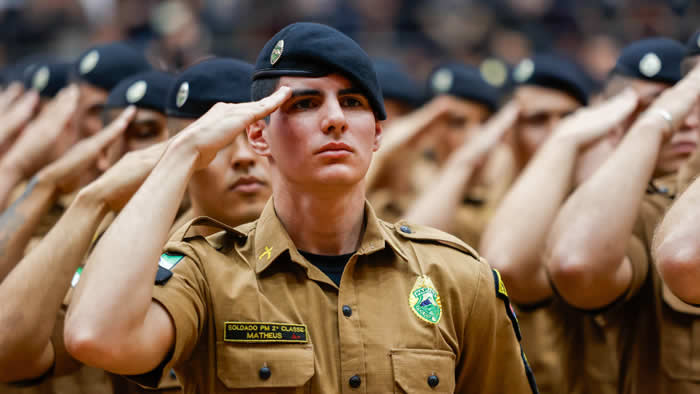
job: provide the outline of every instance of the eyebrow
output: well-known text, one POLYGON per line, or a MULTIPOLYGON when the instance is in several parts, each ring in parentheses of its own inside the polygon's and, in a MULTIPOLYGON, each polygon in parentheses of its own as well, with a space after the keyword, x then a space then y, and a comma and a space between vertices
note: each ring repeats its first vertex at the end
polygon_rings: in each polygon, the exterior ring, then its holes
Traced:
MULTIPOLYGON (((322 95, 321 91, 314 89, 304 89, 300 90, 293 90, 292 97, 309 96, 320 96, 322 95)), ((342 89, 338 91, 338 95, 359 94, 364 95, 364 92, 360 88, 354 87, 349 87, 351 88, 342 89)))

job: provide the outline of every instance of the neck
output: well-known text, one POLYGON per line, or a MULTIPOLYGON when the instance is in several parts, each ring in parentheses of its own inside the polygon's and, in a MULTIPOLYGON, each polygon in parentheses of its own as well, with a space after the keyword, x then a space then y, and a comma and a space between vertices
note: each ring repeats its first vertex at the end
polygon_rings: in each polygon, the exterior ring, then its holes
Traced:
POLYGON ((347 188, 337 188, 333 190, 326 189, 322 191, 313 193, 297 190, 293 187, 273 187, 273 200, 276 213, 297 248, 306 252, 324 255, 336 255, 347 254, 355 252, 359 246, 363 228, 365 195, 365 186, 364 181, 347 188))

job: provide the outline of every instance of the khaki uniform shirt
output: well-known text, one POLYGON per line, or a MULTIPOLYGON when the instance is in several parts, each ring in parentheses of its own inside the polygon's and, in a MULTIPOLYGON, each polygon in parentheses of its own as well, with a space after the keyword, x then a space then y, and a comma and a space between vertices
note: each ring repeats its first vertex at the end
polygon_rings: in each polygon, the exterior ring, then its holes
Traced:
MULTIPOLYGON (((645 196, 626 254, 632 264, 633 276, 629 290, 609 307, 597 312, 575 310, 570 307, 557 306, 560 312, 546 311, 549 326, 554 334, 547 345, 560 351, 563 369, 549 368, 548 373, 556 379, 561 379, 561 393, 700 393, 700 308, 685 304, 670 293, 656 271, 651 255, 651 244, 654 231, 672 202, 671 196, 678 192, 670 177, 655 180, 656 191, 645 196)), ((528 334, 525 334, 524 348, 529 351, 528 334)), ((536 374, 541 365, 533 360, 533 368, 536 374)), ((549 380, 542 374, 537 374, 545 382, 549 380)), ((530 328, 525 324, 524 331, 530 328)))
MULTIPOLYGON (((378 220, 368 203, 365 209, 365 226, 360 246, 346 266, 339 287, 300 255, 275 213, 271 200, 258 221, 208 237, 186 237, 190 225, 211 224, 211 219, 197 218, 181 232, 183 241, 169 243, 160 265, 153 298, 167 309, 176 327, 173 354, 161 365, 165 371, 174 365, 187 393, 385 393, 400 392, 477 393, 530 393, 536 390, 514 331, 517 327, 500 277, 470 248, 456 238, 439 231, 400 222, 394 225, 378 220)), ((143 384, 154 384, 143 377, 143 384)))

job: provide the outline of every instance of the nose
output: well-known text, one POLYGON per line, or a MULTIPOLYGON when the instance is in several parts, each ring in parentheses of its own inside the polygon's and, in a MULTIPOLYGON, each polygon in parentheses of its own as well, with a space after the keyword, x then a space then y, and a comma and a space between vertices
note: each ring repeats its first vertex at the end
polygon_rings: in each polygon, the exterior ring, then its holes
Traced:
POLYGON ((232 147, 233 150, 231 160, 231 165, 234 170, 239 171, 246 171, 255 165, 258 158, 257 154, 250 147, 246 138, 237 138, 232 147))
POLYGON ((688 130, 697 129, 700 123, 700 100, 698 100, 694 107, 690 112, 684 119, 682 128, 688 130))
POLYGON ((344 112, 337 99, 327 99, 325 105, 326 111, 321 127, 324 133, 336 133, 341 134, 345 132, 347 128, 347 121, 344 112))

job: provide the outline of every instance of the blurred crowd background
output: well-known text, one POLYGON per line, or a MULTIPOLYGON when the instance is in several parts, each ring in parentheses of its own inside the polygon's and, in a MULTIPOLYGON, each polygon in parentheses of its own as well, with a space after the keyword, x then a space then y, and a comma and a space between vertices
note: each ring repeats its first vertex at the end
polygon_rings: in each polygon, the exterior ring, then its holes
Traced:
POLYGON ((133 40, 148 49, 149 54, 163 69, 178 70, 212 54, 235 57, 252 62, 265 41, 283 26, 295 21, 314 21, 329 24, 356 39, 372 56, 393 59, 410 66, 409 71, 422 81, 436 64, 448 60, 459 60, 476 65, 487 57, 497 57, 512 65, 537 50, 553 50, 565 53, 576 59, 598 80, 602 80, 614 64, 619 50, 625 44, 645 37, 659 35, 685 41, 697 27, 700 16, 700 1, 686 0, 351 0, 26 0, 0 0, 0 64, 11 64, 38 53, 71 60, 89 45, 119 39, 133 40))

